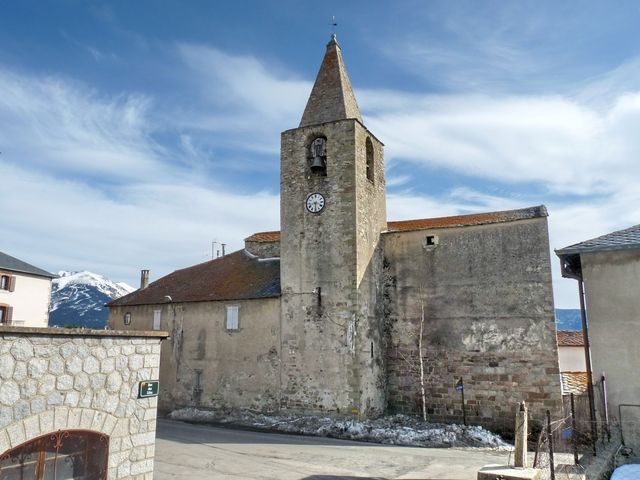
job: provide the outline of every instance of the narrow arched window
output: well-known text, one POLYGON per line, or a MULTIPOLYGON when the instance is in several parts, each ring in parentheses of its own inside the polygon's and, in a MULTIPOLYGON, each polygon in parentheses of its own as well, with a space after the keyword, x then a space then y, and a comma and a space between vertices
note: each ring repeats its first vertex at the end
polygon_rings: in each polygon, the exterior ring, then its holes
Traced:
POLYGON ((373 183, 374 181, 374 152, 373 145, 371 139, 367 136, 366 143, 366 173, 367 179, 373 183))

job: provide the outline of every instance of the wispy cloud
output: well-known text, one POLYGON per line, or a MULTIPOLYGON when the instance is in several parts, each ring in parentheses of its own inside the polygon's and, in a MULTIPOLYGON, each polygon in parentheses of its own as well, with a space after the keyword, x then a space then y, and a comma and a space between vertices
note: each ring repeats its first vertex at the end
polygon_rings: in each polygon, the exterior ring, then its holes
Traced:
POLYGON ((631 179, 640 175, 640 164, 635 160, 640 150, 640 139, 631 126, 637 123, 640 112, 640 93, 623 94, 605 111, 593 109, 575 100, 558 96, 480 96, 466 95, 426 96, 416 102, 399 102, 396 93, 387 103, 388 109, 380 98, 385 92, 366 92, 364 99, 374 95, 382 107, 369 112, 367 119, 369 126, 388 144, 387 155, 395 161, 404 160, 418 165, 442 167, 481 178, 513 184, 538 183, 553 193, 568 193, 584 195, 605 194, 631 187, 631 179))
POLYGON ((201 187, 185 182, 160 182, 134 183, 115 187, 106 194, 84 183, 65 180, 43 173, 35 173, 26 168, 0 162, 3 179, 16 193, 0 203, 0 234, 5 238, 2 251, 28 259, 45 269, 88 269, 106 273, 116 279, 135 283, 140 268, 151 268, 154 279, 179 268, 210 259, 210 242, 215 239, 227 243, 229 251, 242 247, 242 239, 254 231, 271 229, 278 225, 279 204, 277 195, 259 192, 247 195, 201 187))
POLYGON ((139 268, 146 266, 157 275, 210 258, 210 240, 224 241, 232 249, 241 247, 243 238, 256 230, 278 228, 278 195, 253 189, 244 195, 238 186, 202 175, 197 158, 204 155, 188 133, 183 133, 177 146, 157 143, 154 133, 176 127, 158 122, 171 114, 153 115, 157 110, 151 97, 134 94, 106 95, 60 77, 40 78, 1 69, 0 74, 0 135, 2 180, 14 193, 0 204, 0 233, 5 239, 3 251, 30 260, 47 269, 91 269, 134 283, 139 268))
POLYGON ((212 47, 190 44, 180 44, 178 49, 183 61, 196 75, 195 80, 204 96, 214 105, 223 106, 231 104, 242 111, 257 112, 269 120, 286 120, 299 115, 300 105, 304 105, 312 85, 307 81, 293 79, 294 75, 288 71, 278 76, 254 56, 234 56, 212 47))
MULTIPOLYGON (((279 228, 277 192, 267 192, 254 173, 277 169, 280 130, 297 126, 312 83, 284 70, 274 71, 258 57, 232 54, 206 45, 178 44, 175 68, 190 94, 181 105, 133 92, 107 94, 62 77, 37 77, 0 68, 0 141, 2 177, 14 187, 10 201, 0 203, 0 217, 9 219, 0 226, 7 252, 20 256, 26 252, 39 253, 24 256, 46 268, 90 268, 119 279, 134 282, 139 268, 146 266, 159 274, 206 259, 211 240, 216 239, 239 249, 243 237, 256 230, 279 228), (209 168, 211 162, 219 162, 226 170, 245 169, 254 174, 234 184, 209 168), (236 156, 231 162, 224 150, 236 156)), ((389 173, 389 219, 419 218, 513 208, 543 203, 549 207, 552 247, 557 248, 640 221, 640 196, 634 180, 640 175, 640 141, 633 127, 640 122, 640 92, 611 80, 602 87, 584 85, 585 95, 477 94, 427 94, 388 89, 356 90, 368 127, 386 143, 387 165, 404 167, 389 173), (442 193, 429 193, 421 188, 420 171, 434 169, 478 180, 478 185, 445 189, 442 193), (482 187, 483 180, 500 183, 508 193, 533 185, 545 196, 499 194, 482 187), (608 90, 609 102, 597 106, 588 100, 590 87, 608 90)))
MULTIPOLYGON (((425 85, 437 91, 494 94, 508 92, 520 94, 547 93, 568 95, 621 64, 625 64, 638 51, 633 47, 636 36, 638 9, 627 5, 614 8, 600 2, 575 3, 513 2, 430 2, 429 7, 414 4, 412 22, 420 20, 422 28, 410 28, 401 34, 394 35, 390 41, 377 43, 381 53, 398 68, 411 73, 425 85)), ((622 81, 638 83, 637 75, 622 81)))
POLYGON ((97 177, 103 180, 118 180, 135 178, 149 171, 161 171, 162 149, 151 140, 149 126, 146 116, 152 102, 148 97, 134 94, 112 97, 104 96, 61 78, 50 77, 38 79, 0 69, 0 89, 3 93, 0 99, 0 142, 3 146, 6 161, 21 163, 26 162, 38 168, 54 172, 58 175, 77 175, 97 177))
POLYGON ((111 52, 104 51, 92 45, 84 43, 78 40, 66 31, 60 31, 61 36, 74 46, 90 55, 96 62, 101 62, 107 60, 113 61, 118 60, 118 56, 115 53, 111 52))
POLYGON ((243 134, 244 145, 256 151, 277 151, 280 125, 296 125, 311 88, 311 82, 298 79, 290 72, 275 72, 254 56, 242 55, 231 55, 218 49, 207 46, 191 44, 180 44, 177 51, 193 79, 193 83, 199 94, 210 106, 211 112, 197 116, 195 122, 183 118, 179 120, 189 122, 190 126, 196 127, 196 123, 202 128, 213 131, 243 134))

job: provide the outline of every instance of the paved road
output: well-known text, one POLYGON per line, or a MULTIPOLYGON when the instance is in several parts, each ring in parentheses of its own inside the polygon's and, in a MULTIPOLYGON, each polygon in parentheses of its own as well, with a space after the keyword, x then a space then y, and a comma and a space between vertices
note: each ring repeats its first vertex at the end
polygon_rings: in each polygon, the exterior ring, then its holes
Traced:
POLYGON ((475 480, 478 468, 488 464, 507 464, 509 452, 451 449, 432 449, 381 445, 324 438, 262 433, 189 424, 163 419, 158 419, 154 480, 185 479, 193 480, 214 479, 281 480, 402 479, 475 480))

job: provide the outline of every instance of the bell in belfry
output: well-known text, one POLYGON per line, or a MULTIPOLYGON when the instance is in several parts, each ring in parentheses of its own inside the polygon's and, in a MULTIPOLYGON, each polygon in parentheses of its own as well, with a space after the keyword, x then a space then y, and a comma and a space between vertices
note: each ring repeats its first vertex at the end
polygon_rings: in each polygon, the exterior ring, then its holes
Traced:
POLYGON ((318 137, 312 142, 311 147, 311 156, 313 159, 311 166, 311 170, 315 173, 324 172, 326 169, 326 162, 325 164, 326 153, 325 149, 326 141, 324 138, 318 137))
POLYGON ((325 170, 326 166, 324 161, 321 156, 320 158, 319 156, 315 156, 312 163, 311 168, 312 172, 320 172, 325 170))

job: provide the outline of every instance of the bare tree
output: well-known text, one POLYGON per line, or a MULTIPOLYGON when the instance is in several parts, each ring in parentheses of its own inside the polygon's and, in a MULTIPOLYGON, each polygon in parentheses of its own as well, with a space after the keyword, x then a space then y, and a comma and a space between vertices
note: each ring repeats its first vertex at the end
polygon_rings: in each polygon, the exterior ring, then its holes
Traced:
POLYGON ((426 421, 426 406, 425 383, 424 365, 423 346, 423 340, 425 317, 425 313, 424 300, 421 289, 420 299, 421 309, 420 326, 419 330, 418 343, 418 354, 420 369, 420 384, 421 390, 422 412, 423 420, 426 421))
POLYGON ((424 347, 425 321, 426 321, 424 292, 421 285, 419 292, 420 312, 417 325, 408 324, 402 328, 399 324, 394 325, 397 332, 405 333, 406 337, 410 340, 410 344, 417 345, 417 350, 411 349, 407 353, 396 347, 396 354, 406 365, 410 373, 414 374, 418 376, 419 390, 422 417, 426 422, 427 418, 426 385, 429 375, 426 371, 424 359, 425 355, 424 347))

